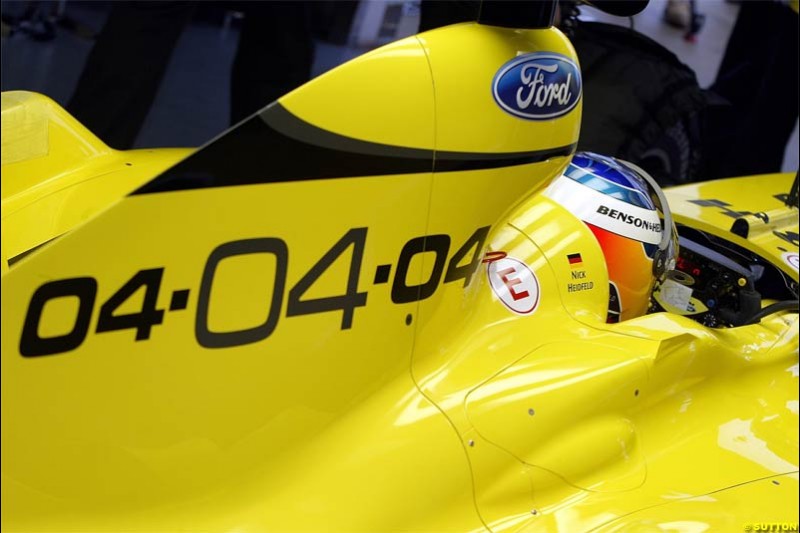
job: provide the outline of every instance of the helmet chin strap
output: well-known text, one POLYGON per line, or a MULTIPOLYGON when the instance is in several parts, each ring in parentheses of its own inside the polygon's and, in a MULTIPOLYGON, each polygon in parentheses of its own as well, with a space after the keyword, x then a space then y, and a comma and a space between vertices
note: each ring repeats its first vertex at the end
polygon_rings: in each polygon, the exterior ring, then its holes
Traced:
POLYGON ((675 268, 675 260, 671 255, 669 250, 672 238, 671 233, 671 229, 673 225, 671 213, 667 200, 661 188, 653 178, 648 173, 638 166, 627 161, 616 159, 618 161, 638 174, 646 181, 659 200, 661 210, 664 217, 662 225, 662 237, 653 261, 653 272, 659 277, 665 273, 675 268))

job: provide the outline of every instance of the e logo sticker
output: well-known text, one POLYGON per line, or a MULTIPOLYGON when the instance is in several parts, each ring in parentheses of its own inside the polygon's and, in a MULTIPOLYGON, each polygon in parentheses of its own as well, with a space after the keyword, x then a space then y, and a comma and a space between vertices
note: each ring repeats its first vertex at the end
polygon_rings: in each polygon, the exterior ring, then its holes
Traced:
POLYGON ((538 306, 540 293, 539 282, 533 271, 522 261, 510 257, 506 257, 489 263, 487 267, 487 273, 492 290, 508 309, 517 314, 525 315, 533 313, 538 306))

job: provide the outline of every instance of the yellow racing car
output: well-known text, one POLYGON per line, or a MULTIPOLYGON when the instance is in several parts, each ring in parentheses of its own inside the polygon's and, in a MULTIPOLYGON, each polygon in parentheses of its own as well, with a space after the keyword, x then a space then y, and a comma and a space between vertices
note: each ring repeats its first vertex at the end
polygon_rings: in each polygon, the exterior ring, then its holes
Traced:
POLYGON ((582 80, 574 48, 552 22, 552 4, 528 20, 502 2, 481 11, 481 19, 416 35, 370 52, 302 86, 199 149, 112 151, 47 97, 22 91, 2 94, 2 531, 274 532, 797 531, 798 514, 798 180, 790 174, 744 177, 662 190, 645 171, 627 162, 592 153, 575 153, 581 120, 582 80))

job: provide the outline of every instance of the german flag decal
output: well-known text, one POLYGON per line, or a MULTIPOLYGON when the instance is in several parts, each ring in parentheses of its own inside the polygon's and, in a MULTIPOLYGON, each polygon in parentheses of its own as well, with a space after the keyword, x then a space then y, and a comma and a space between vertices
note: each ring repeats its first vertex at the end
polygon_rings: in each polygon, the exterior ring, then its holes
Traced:
POLYGON ((569 263, 572 268, 576 268, 582 266, 582 258, 580 253, 575 253, 573 254, 568 254, 567 257, 569 263))

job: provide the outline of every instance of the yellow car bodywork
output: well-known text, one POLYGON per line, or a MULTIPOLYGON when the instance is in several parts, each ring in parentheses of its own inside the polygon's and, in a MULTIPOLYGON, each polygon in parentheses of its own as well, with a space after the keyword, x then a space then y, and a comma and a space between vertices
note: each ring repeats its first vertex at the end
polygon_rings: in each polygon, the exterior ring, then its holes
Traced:
MULTIPOLYGON (((747 526, 798 521, 798 314, 778 312, 753 325, 713 330, 678 314, 657 313, 607 325, 608 277, 601 250, 586 226, 539 192, 567 166, 579 135, 580 103, 561 118, 525 121, 499 110, 489 88, 499 67, 520 54, 548 51, 577 61, 569 41, 556 29, 525 31, 462 24, 397 41, 315 79, 199 150, 111 151, 44 96, 19 93, 3 94, 2 241, 2 531, 739 531, 747 526), (534 313, 512 313, 491 288, 492 253, 510 257, 534 273, 539 291, 534 313), (566 258, 579 251, 586 290, 569 290, 574 270, 566 258)), ((775 262, 796 284, 798 275, 782 255, 798 248, 775 233, 797 234, 797 214, 775 197, 790 190, 790 174, 686 186, 668 192, 677 222, 723 236, 775 262), (731 217, 688 200, 714 199, 744 212, 785 212, 747 238, 730 234, 731 217)))

